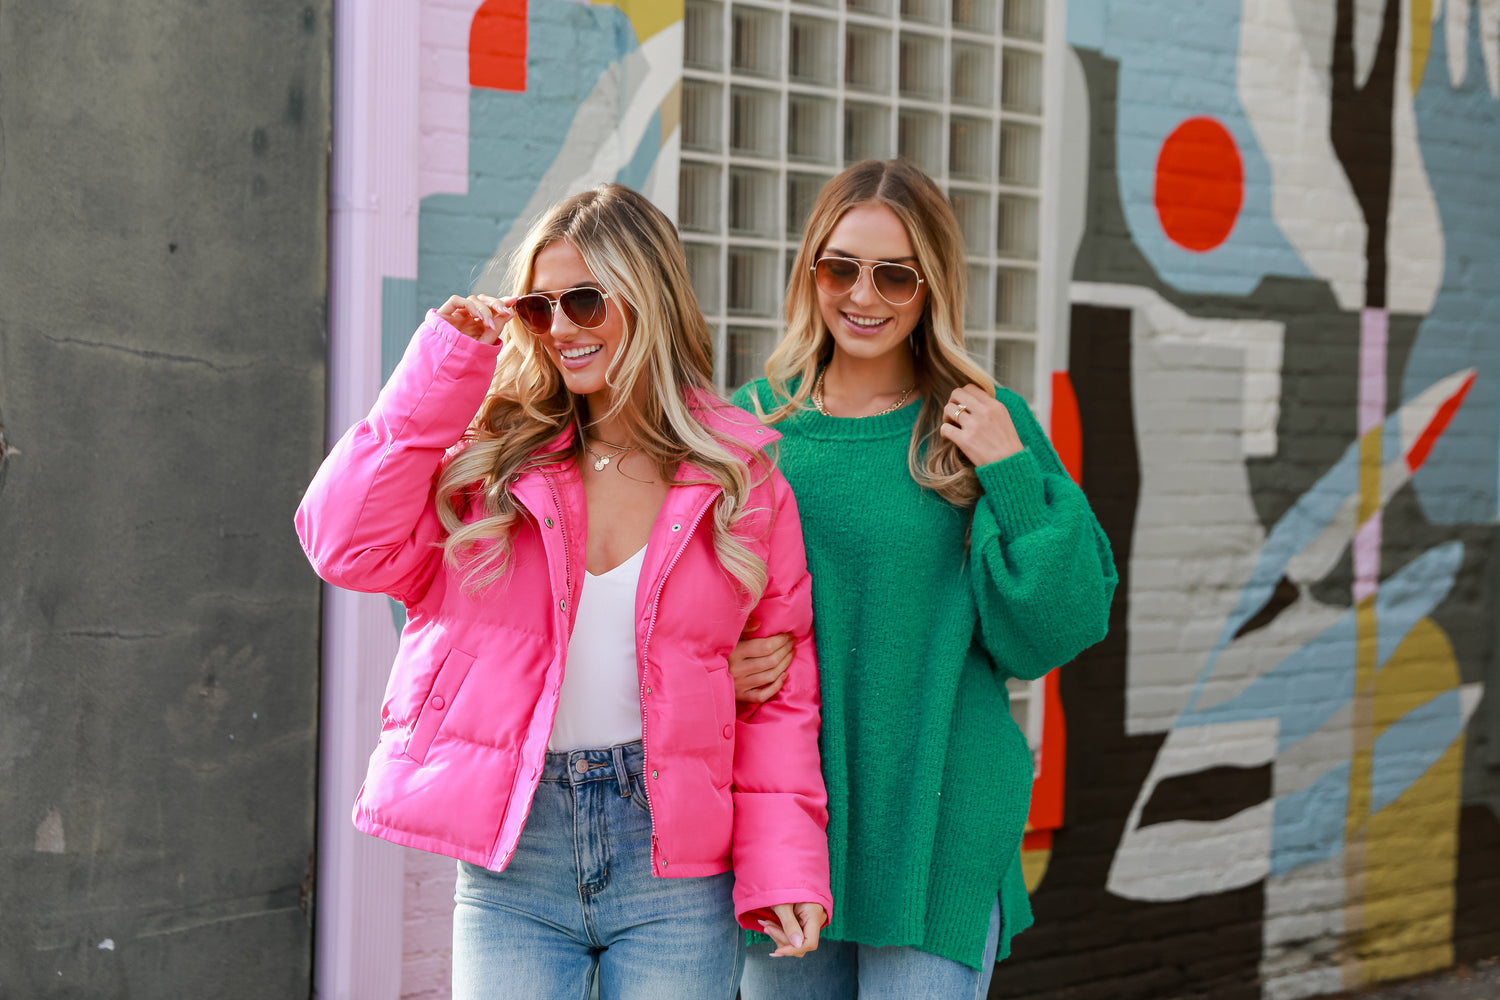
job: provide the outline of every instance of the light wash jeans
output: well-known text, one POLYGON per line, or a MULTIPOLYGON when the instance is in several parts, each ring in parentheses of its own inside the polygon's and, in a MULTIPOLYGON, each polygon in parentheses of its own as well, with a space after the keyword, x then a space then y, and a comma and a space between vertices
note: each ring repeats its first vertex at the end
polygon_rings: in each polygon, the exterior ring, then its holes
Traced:
POLYGON ((982 1000, 986 996, 993 971, 998 942, 1000 918, 998 900, 992 911, 981 971, 910 946, 876 947, 824 938, 815 951, 801 958, 769 958, 773 946, 765 942, 748 948, 740 993, 743 1000, 942 1000, 982 1000))
POLYGON ((733 913, 731 873, 695 878, 655 878, 650 867, 651 819, 642 777, 643 754, 641 742, 611 748, 547 754, 539 786, 512 862, 501 874, 460 862, 455 893, 453 1000, 586 1000, 595 979, 602 1000, 733 1000, 743 961, 743 937, 733 913))

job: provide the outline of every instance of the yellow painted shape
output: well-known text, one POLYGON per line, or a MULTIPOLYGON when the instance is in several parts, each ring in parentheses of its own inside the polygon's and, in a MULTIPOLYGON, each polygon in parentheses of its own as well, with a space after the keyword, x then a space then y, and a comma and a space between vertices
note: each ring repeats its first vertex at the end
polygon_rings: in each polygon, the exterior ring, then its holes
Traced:
POLYGON ((1419 90, 1424 76, 1426 63, 1430 52, 1432 24, 1432 0, 1410 0, 1408 8, 1411 28, 1410 36, 1411 90, 1414 96, 1419 90))
MULTIPOLYGON (((1356 661, 1351 713, 1351 758, 1343 862, 1345 887, 1344 926, 1347 937, 1355 940, 1365 927, 1364 903, 1366 894, 1365 879, 1368 866, 1366 841, 1371 801, 1371 779, 1374 733, 1373 723, 1376 670, 1378 655, 1378 622, 1376 612, 1375 595, 1371 594, 1358 602, 1355 608, 1356 624, 1356 661)), ((1346 951, 1341 962, 1344 988, 1352 988, 1362 981, 1363 973, 1357 953, 1346 951)), ((1362 462, 1367 458, 1368 434, 1361 446, 1362 462)))
POLYGON ((1023 850, 1020 853, 1024 881, 1028 894, 1034 894, 1041 883, 1049 867, 1052 853, 1050 847, 1045 849, 1023 850))
POLYGON ((664 148, 673 133, 679 127, 681 120, 682 90, 682 81, 678 79, 660 105, 661 123, 661 142, 664 148))
POLYGON ((644 42, 666 28, 684 20, 684 0, 594 0, 596 5, 617 7, 627 16, 635 30, 638 42, 644 42))
POLYGON ((1383 425, 1378 424, 1363 435, 1360 441, 1359 458, 1359 503, 1357 523, 1362 525, 1379 511, 1381 502, 1383 425))
MULTIPOLYGON (((1350 927, 1351 961, 1345 963, 1346 987, 1415 975, 1453 965, 1452 925, 1464 740, 1460 737, 1425 775, 1393 802, 1367 821, 1362 847, 1360 927, 1350 927)), ((1375 681, 1372 728, 1378 733, 1409 711, 1462 682, 1450 641, 1430 618, 1414 626, 1375 681)))

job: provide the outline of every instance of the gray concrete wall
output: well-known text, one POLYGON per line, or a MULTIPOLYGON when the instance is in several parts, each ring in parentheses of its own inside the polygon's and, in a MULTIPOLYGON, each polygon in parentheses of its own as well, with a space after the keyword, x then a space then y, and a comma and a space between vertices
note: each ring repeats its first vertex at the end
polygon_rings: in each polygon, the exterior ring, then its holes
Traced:
POLYGON ((290 531, 293 507, 322 454, 331 1, 212 4, 182 0, 53 0, 0 4, 0 419, 8 452, 0 473, 0 997, 306 997, 312 964, 311 857, 315 842, 319 591, 290 531))

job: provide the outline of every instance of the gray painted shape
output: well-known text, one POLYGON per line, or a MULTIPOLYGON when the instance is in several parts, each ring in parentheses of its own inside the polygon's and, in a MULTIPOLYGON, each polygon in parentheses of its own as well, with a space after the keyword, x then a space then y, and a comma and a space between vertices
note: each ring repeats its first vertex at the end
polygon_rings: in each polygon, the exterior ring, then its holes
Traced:
POLYGON ((8 445, 0 521, 0 997, 307 997, 311 988, 320 589, 291 532, 291 513, 323 452, 331 0, 231 5, 142 0, 0 4, 0 403, 8 445))

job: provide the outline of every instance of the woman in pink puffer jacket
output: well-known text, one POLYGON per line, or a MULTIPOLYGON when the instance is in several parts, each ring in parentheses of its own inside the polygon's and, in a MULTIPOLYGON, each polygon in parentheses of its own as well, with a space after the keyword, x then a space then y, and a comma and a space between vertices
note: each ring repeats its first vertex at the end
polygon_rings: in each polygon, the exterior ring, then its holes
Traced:
POLYGON ((400 599, 409 615, 383 704, 381 736, 353 814, 363 832, 459 859, 454 957, 455 998, 579 996, 597 975, 602 997, 734 997, 742 956, 740 929, 776 922, 799 954, 815 948, 830 902, 810 593, 797 511, 789 488, 761 452, 777 436, 713 394, 712 340, 689 285, 683 254, 671 222, 640 195, 614 184, 565 200, 538 221, 514 259, 516 297, 456 296, 427 317, 368 417, 346 432, 320 468, 297 513, 297 530, 313 567, 332 584, 400 599), (749 622, 762 634, 791 633, 798 650, 779 699, 738 712, 726 659, 749 622))

